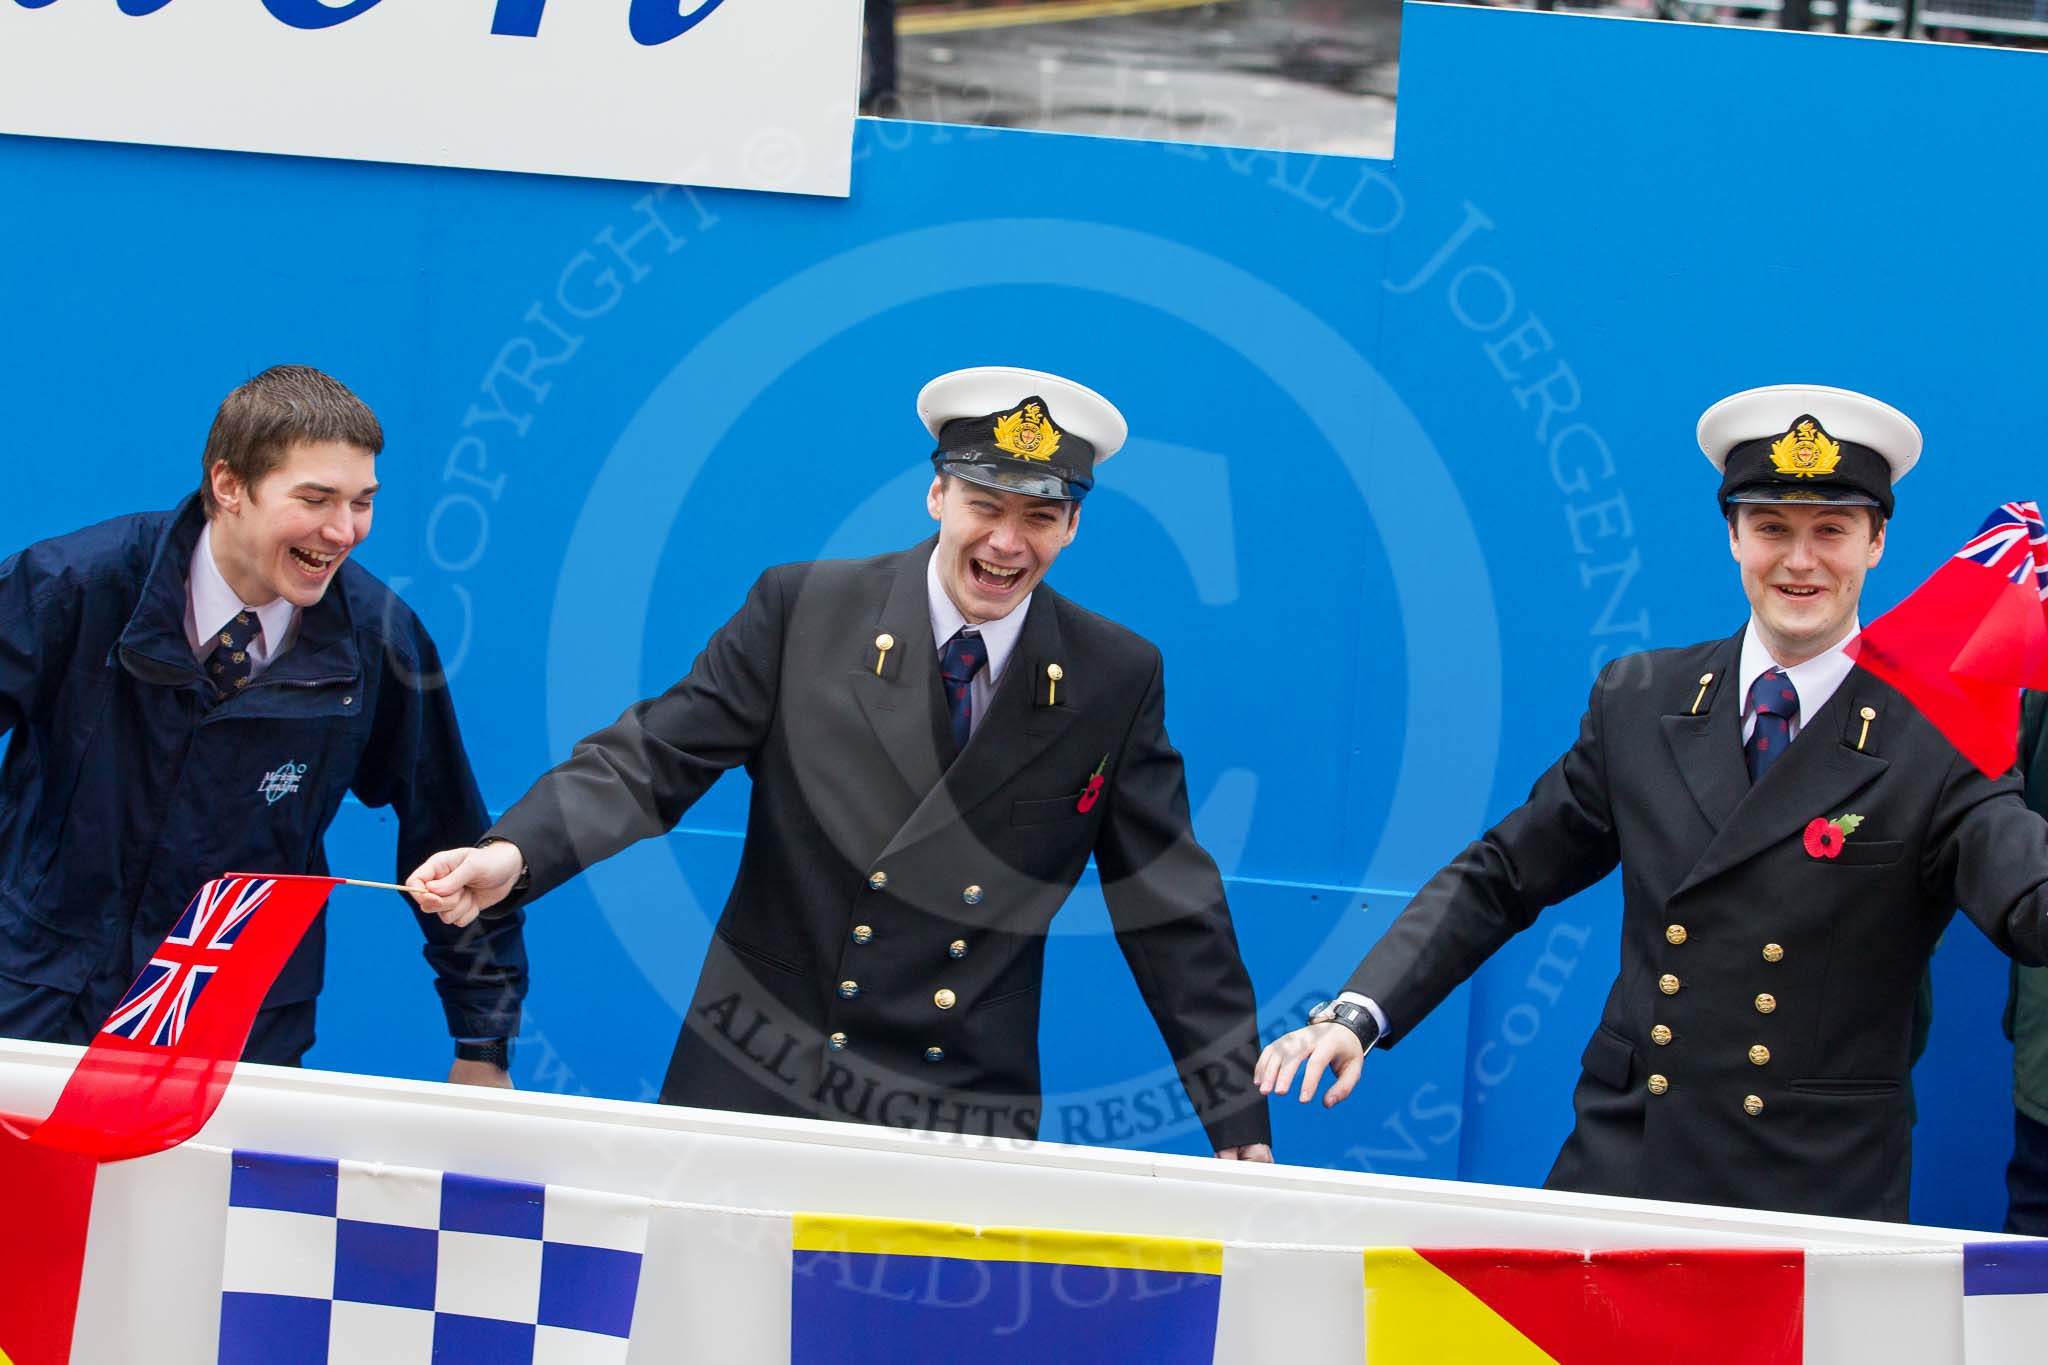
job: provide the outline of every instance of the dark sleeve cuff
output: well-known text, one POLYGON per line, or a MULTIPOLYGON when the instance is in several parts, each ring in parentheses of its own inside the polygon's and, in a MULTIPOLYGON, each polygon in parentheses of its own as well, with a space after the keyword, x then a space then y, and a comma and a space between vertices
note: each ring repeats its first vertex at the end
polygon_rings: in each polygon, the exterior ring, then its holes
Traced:
POLYGON ((1255 1144, 1271 1145, 1271 1128, 1267 1099, 1254 1088, 1240 1106, 1205 1121, 1205 1130, 1214 1151, 1255 1144))

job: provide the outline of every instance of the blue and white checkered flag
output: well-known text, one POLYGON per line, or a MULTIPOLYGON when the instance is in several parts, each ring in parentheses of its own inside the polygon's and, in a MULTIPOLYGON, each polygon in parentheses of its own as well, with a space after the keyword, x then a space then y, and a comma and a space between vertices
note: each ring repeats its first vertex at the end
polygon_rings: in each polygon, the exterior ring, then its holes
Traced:
POLYGON ((368 1360, 387 1365, 619 1365, 626 1361, 651 1207, 646 1200, 447 1173, 237 1151, 233 1160, 221 1300, 219 1365, 340 1365, 368 1360))

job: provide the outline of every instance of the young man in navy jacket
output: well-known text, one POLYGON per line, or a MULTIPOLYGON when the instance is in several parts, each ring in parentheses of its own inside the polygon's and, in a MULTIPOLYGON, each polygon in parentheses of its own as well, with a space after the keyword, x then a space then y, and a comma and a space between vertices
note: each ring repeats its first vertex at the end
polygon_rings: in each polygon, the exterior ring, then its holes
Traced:
MULTIPOLYGON (((337 380, 306 366, 280 366, 257 375, 225 398, 206 443, 200 488, 173 511, 129 515, 33 545, 0 563, 0 730, 9 734, 0 781, 0 1035, 77 1043, 88 1042, 203 881, 229 871, 325 873, 323 838, 346 793, 398 815, 400 872, 442 847, 474 841, 489 825, 431 639, 412 611, 349 556, 370 531, 382 430, 371 410, 337 380)), ((506 1070, 527 980, 521 921, 515 914, 464 932, 418 916, 457 1053, 450 1080, 509 1085, 506 1070)), ((265 999, 244 1058, 295 1065, 314 1042, 314 1001, 322 983, 324 920, 317 920, 265 999)))

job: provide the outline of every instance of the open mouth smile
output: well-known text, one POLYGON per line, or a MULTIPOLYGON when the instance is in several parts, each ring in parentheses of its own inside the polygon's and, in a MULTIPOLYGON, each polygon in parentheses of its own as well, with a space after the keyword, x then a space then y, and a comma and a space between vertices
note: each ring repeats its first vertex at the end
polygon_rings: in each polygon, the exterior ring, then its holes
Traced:
POLYGON ((340 556, 340 552, 330 551, 312 551, 296 547, 290 547, 290 555, 301 572, 311 577, 324 576, 340 556))
POLYGON ((994 593, 1006 593, 1014 588, 1023 571, 1022 566, 1003 567, 979 558, 974 558, 970 561, 974 580, 977 586, 994 593))

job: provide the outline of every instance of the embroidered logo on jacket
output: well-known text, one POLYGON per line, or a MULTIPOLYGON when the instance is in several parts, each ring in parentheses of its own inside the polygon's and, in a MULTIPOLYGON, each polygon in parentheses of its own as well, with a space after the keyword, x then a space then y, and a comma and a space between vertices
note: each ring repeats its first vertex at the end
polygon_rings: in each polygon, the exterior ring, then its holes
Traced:
POLYGON ((274 804, 281 798, 298 792, 302 779, 308 771, 308 764, 286 761, 260 778, 257 791, 265 797, 268 804, 274 804))

